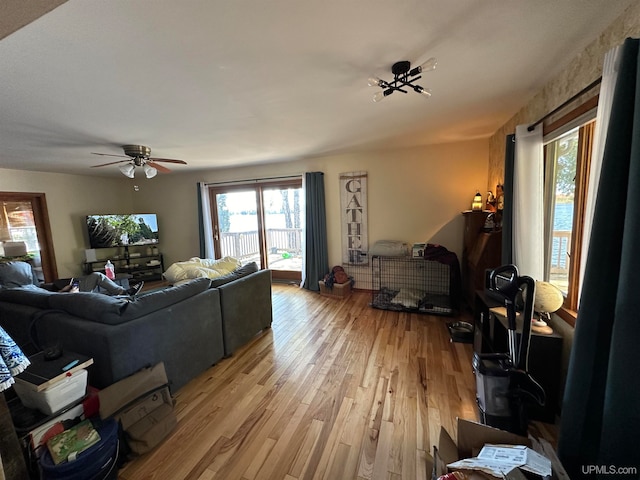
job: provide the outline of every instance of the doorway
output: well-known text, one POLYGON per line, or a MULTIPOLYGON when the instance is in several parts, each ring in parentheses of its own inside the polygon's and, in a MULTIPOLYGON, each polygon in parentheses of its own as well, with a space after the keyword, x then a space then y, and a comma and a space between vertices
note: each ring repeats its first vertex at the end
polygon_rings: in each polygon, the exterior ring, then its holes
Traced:
POLYGON ((19 260, 26 261, 32 265, 37 277, 40 282, 51 282, 57 278, 57 271, 47 207, 45 193, 0 192, 0 257, 6 260, 19 260))
POLYGON ((272 279, 300 281, 302 274, 302 239, 304 220, 304 209, 301 179, 292 180, 247 184, 210 188, 210 198, 212 207, 214 246, 216 258, 228 256, 240 259, 243 263, 255 261, 261 267, 272 270, 272 279))

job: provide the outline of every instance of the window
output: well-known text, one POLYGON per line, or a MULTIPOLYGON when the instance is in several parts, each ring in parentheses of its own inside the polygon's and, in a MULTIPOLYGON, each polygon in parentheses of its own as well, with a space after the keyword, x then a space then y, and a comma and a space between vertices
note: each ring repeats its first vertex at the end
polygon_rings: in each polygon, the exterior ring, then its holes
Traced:
POLYGON ((570 115, 571 119, 560 123, 555 130, 545 136, 545 280, 557 286, 565 296, 564 311, 558 313, 571 324, 575 324, 575 315, 578 305, 580 257, 583 239, 583 224, 595 123, 595 110, 593 109, 584 114, 578 115, 570 115))
POLYGON ((9 242, 24 242, 26 249, 26 254, 18 259, 31 263, 37 276, 40 281, 53 281, 57 276, 57 272, 48 215, 45 195, 41 193, 0 192, 0 262, 5 255, 4 246, 9 242))

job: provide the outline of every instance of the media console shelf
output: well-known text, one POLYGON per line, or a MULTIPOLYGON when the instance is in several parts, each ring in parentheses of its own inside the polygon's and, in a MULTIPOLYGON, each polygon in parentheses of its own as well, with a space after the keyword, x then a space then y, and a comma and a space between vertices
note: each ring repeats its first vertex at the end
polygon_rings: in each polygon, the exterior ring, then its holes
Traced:
POLYGON ((83 270, 86 275, 96 271, 104 273, 104 266, 109 259, 114 265, 116 275, 123 274, 128 274, 132 280, 154 281, 161 280, 164 270, 163 257, 161 253, 153 254, 149 255, 145 253, 137 252, 129 252, 128 255, 119 255, 90 262, 83 262, 83 270))

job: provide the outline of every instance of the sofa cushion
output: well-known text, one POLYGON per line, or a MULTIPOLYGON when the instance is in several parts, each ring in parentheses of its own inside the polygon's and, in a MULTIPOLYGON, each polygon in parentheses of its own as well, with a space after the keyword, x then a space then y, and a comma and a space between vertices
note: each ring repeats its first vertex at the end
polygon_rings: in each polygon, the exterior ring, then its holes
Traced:
POLYGON ((8 262, 0 262, 0 288, 15 288, 34 284, 34 277, 31 265, 28 263, 20 261, 10 261, 8 262))
POLYGON ((210 286, 210 280, 207 278, 198 278, 189 282, 159 290, 152 291, 138 296, 128 304, 122 315, 122 320, 127 321, 168 307, 174 304, 207 290, 210 286))
POLYGON ((246 276, 259 270, 258 266, 256 262, 252 262, 242 266, 230 273, 217 278, 211 281, 211 287, 215 288, 230 282, 246 276))
POLYGON ((122 323, 122 314, 130 302, 128 298, 111 296, 97 293, 85 292, 79 292, 77 293, 56 293, 49 297, 49 304, 50 308, 64 311, 72 315, 89 320, 101 323, 114 324, 122 323))
POLYGON ((49 302, 49 298, 56 293, 54 293, 33 285, 26 285, 21 287, 8 289, 0 289, 0 301, 32 306, 33 307, 44 309, 48 309, 50 305, 49 302))

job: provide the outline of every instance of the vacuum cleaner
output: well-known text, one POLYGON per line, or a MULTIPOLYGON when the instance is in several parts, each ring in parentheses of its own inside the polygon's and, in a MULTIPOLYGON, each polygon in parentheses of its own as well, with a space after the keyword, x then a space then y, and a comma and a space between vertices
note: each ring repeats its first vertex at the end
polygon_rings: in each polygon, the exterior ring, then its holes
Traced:
POLYGON ((526 404, 532 401, 542 406, 545 402, 545 390, 528 374, 528 358, 535 294, 535 280, 527 276, 519 276, 517 267, 513 265, 504 265, 488 273, 487 287, 492 296, 505 302, 508 331, 508 353, 473 354, 473 367, 476 378, 477 393, 480 421, 485 424, 523 436, 527 435, 528 421, 526 413, 526 404), (517 328, 518 310, 522 319, 521 333, 517 328))

